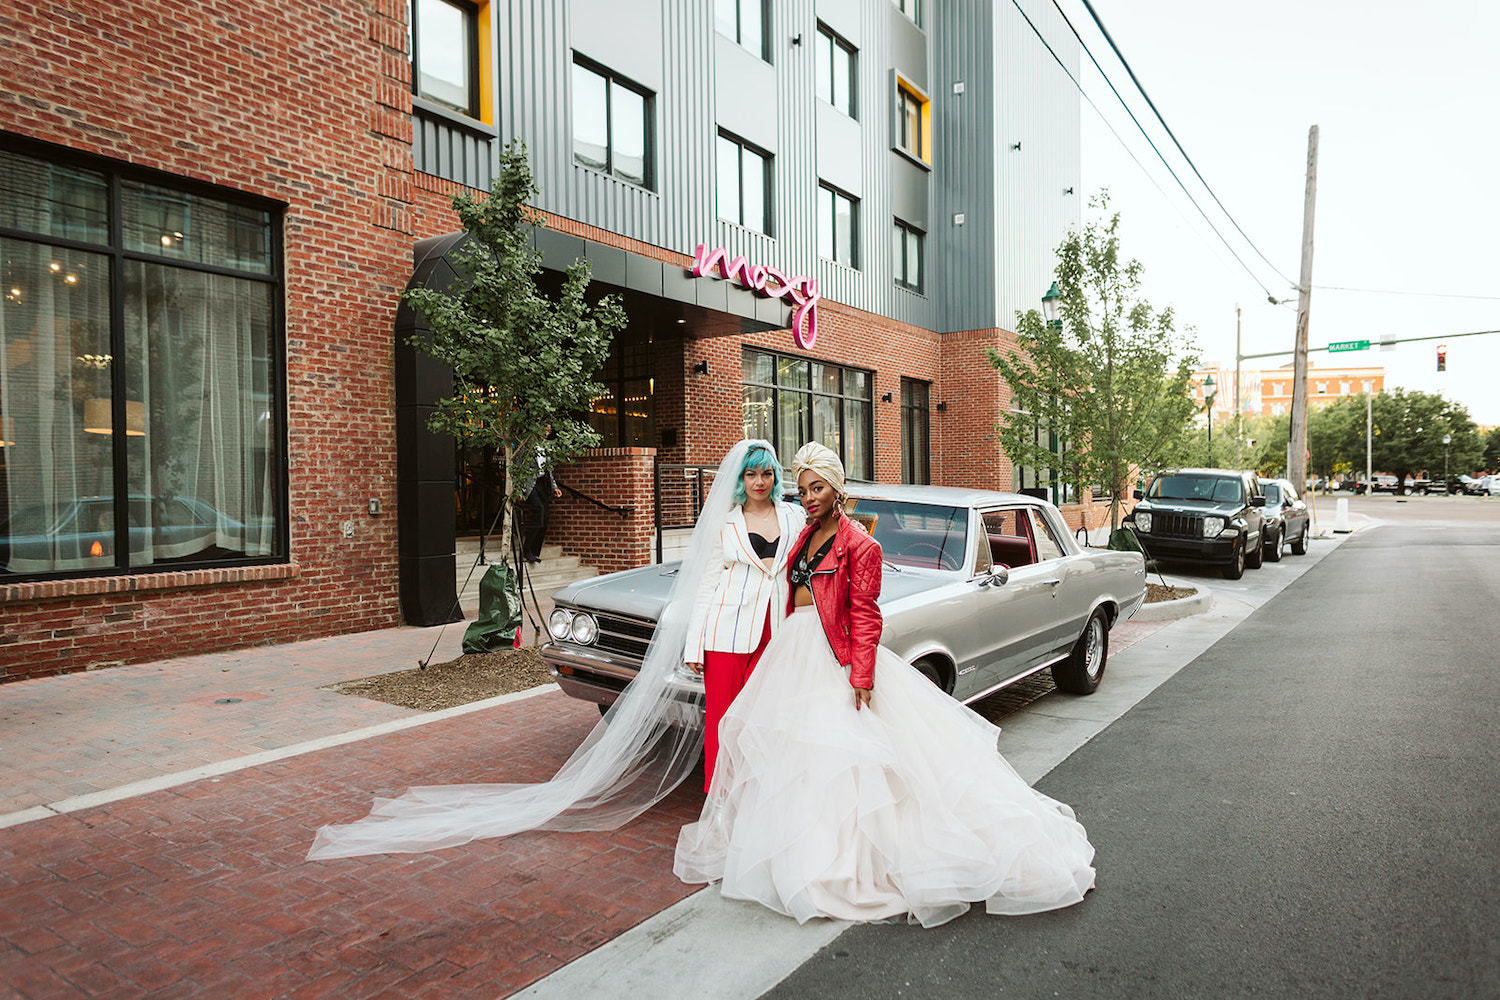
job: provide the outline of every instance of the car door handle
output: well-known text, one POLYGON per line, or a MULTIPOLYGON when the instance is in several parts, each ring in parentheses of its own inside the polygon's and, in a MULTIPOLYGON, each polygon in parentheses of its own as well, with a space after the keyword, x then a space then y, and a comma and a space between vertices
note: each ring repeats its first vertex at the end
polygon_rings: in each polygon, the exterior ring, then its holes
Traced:
POLYGON ((1060 578, 1055 578, 1051 579, 1047 579, 1042 581, 1043 584, 1052 587, 1051 593, 1054 598, 1057 592, 1057 588, 1060 584, 1062 582, 1060 578))

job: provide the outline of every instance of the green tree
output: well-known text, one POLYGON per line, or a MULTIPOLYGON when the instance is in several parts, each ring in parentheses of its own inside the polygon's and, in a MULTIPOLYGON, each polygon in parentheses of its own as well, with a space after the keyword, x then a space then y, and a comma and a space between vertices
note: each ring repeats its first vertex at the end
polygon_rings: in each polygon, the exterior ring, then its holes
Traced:
POLYGON ((542 255, 530 244, 531 231, 545 223, 529 202, 538 194, 523 142, 506 145, 489 196, 459 195, 452 202, 468 237, 449 255, 466 282, 447 289, 409 289, 404 300, 426 318, 432 338, 413 337, 412 344, 454 370, 454 394, 438 403, 428 425, 435 433, 448 433, 471 447, 493 446, 503 458, 507 478, 500 538, 511 539, 514 507, 535 472, 536 449, 544 443, 553 460, 568 459, 597 444, 600 437, 581 416, 604 387, 594 380, 607 356, 613 337, 627 322, 618 299, 610 295, 590 304, 587 294, 592 269, 585 259, 568 267, 557 297, 548 297, 538 287, 542 255))
MULTIPOLYGON (((1482 461, 1484 443, 1465 407, 1436 394, 1399 389, 1375 395, 1370 403, 1370 463, 1376 472, 1394 474, 1400 481, 1402 491, 1407 477, 1442 478, 1446 466, 1449 474, 1455 474, 1482 461), (1451 440, 1446 447, 1442 440, 1446 434, 1451 440)), ((1363 394, 1345 398, 1319 412, 1319 416, 1337 424, 1329 429, 1330 450, 1362 476, 1365 465, 1366 443, 1366 399, 1363 394)), ((1310 418, 1309 441, 1314 440, 1310 418)))
MULTIPOLYGON (((1188 388, 1196 357, 1187 338, 1176 332, 1171 308, 1156 312, 1140 295, 1141 264, 1136 260, 1122 261, 1119 246, 1119 214, 1096 218, 1069 234, 1057 249, 1056 285, 1061 322, 1048 324, 1035 309, 1018 315, 1018 348, 1005 351, 988 350, 988 357, 1012 390, 1012 408, 997 429, 1002 446, 1014 464, 1057 470, 1059 458, 1047 439, 1055 435, 1069 449, 1061 471, 1079 490, 1099 484, 1111 493, 1111 527, 1119 525, 1120 502, 1136 469, 1158 467, 1178 444, 1196 409, 1188 388)), ((1101 217, 1108 212, 1107 192, 1090 201, 1101 217)))
MULTIPOLYGON (((1490 430, 1484 438, 1480 460, 1483 470, 1487 471, 1494 471, 1500 468, 1500 427, 1495 427, 1490 430)), ((1471 474, 1479 469, 1472 468, 1467 471, 1471 474)))

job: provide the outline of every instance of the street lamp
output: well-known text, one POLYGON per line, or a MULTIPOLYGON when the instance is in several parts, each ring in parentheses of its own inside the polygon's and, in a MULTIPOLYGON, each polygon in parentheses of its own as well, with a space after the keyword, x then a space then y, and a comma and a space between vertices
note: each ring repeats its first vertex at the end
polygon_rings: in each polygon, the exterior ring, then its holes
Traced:
POLYGON ((1209 466, 1213 468, 1214 464, 1212 445, 1212 409, 1216 388, 1212 373, 1206 377, 1202 387, 1204 394, 1207 417, 1207 434, 1209 466))
POLYGON ((1445 462, 1444 469, 1443 490, 1444 494, 1448 494, 1450 489, 1448 476, 1449 468, 1449 448, 1451 441, 1451 434, 1445 433, 1443 437, 1443 442, 1445 446, 1445 462))
POLYGON ((1059 294, 1055 280, 1041 299, 1044 319, 1048 327, 1054 329, 1060 327, 1061 323, 1059 312, 1059 294))

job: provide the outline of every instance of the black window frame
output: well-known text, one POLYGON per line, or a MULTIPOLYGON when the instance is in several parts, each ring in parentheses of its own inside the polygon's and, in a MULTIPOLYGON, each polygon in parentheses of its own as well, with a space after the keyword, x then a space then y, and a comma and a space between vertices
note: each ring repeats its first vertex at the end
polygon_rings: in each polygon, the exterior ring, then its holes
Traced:
MULTIPOLYGON (((817 23, 815 43, 818 47, 814 60, 816 73, 817 60, 825 45, 829 47, 830 55, 828 62, 830 76, 827 81, 829 97, 823 99, 832 107, 854 120, 859 120, 858 93, 858 48, 821 21, 817 23), (834 85, 837 65, 832 56, 834 50, 843 50, 847 57, 848 77, 846 83, 848 99, 848 108, 841 107, 832 99, 837 90, 834 85)), ((825 81, 815 80, 815 90, 825 81)))
POLYGON ((742 48, 766 62, 770 63, 770 4, 765 0, 715 0, 713 15, 715 30, 729 38, 742 48), (744 21, 744 6, 748 3, 754 3, 760 12, 760 47, 759 51, 748 46, 743 39, 742 32, 744 21), (719 31, 718 8, 725 3, 734 5, 735 11, 733 35, 719 31))
MULTIPOLYGON (((860 270, 860 221, 859 217, 860 199, 830 183, 820 180, 817 185, 820 190, 819 199, 821 203, 821 192, 827 191, 833 198, 831 215, 828 219, 819 218, 819 226, 828 225, 833 235, 831 240, 834 256, 821 255, 821 237, 818 238, 820 257, 854 270, 860 270), (837 225, 839 199, 846 201, 849 205, 850 231, 849 235, 850 261, 841 260, 836 256, 839 243, 837 225)), ((817 210, 821 216, 821 204, 817 210)))
POLYGON ((924 295, 925 283, 925 232, 918 228, 897 218, 893 218, 893 231, 901 236, 901 253, 895 255, 892 270, 894 282, 897 286, 924 295), (907 240, 915 237, 917 245, 917 274, 914 281, 907 272, 907 240))
POLYGON ((275 451, 266 465, 274 526, 269 555, 161 561, 131 565, 130 517, 132 461, 126 444, 133 433, 111 434, 111 471, 115 565, 0 575, 0 584, 282 564, 290 563, 289 433, 288 422, 285 226, 286 204, 242 191, 29 138, 0 130, 0 147, 19 156, 40 160, 57 169, 102 173, 107 186, 104 239, 52 234, 0 225, 0 238, 100 256, 107 259, 111 427, 129 427, 127 408, 130 351, 126 326, 126 265, 164 266, 262 284, 269 288, 267 406, 278 430, 271 437, 275 451), (126 183, 161 189, 267 214, 265 271, 177 258, 153 248, 127 247, 123 207, 126 183))
MULTIPOLYGON (((604 117, 606 130, 605 165, 601 167, 579 160, 576 143, 576 133, 573 137, 573 163, 577 166, 603 173, 620 182, 655 191, 655 93, 637 82, 575 51, 572 64, 603 78, 605 85, 605 100, 604 117), (613 132, 613 100, 616 87, 629 91, 643 99, 643 149, 642 180, 638 182, 632 178, 617 174, 614 161, 616 144, 613 132)), ((570 111, 576 116, 577 93, 571 93, 570 98, 570 111)))
POLYGON ((903 377, 900 381, 902 483, 931 485, 931 419, 930 414, 931 382, 903 377))
MULTIPOLYGON (((784 393, 806 397, 801 412, 804 418, 791 434, 797 446, 813 439, 814 402, 818 399, 834 400, 837 407, 840 431, 838 453, 846 468, 846 478, 852 481, 871 482, 874 478, 875 454, 874 382, 876 373, 872 370, 767 348, 746 346, 742 350, 742 371, 741 376, 742 402, 747 389, 770 390, 772 441, 777 443, 782 422, 781 406, 784 393), (840 390, 836 394, 821 390, 810 378, 807 386, 784 383, 780 379, 785 364, 801 364, 820 366, 840 372, 840 390), (751 367, 749 363, 756 354, 770 359, 771 381, 767 382, 747 378, 744 373, 751 367), (851 430, 861 431, 866 468, 854 469, 850 453, 851 430), (849 390, 855 381, 850 375, 864 376, 865 396, 849 390), (864 412, 862 427, 852 421, 850 401, 864 412)), ((784 451, 790 440, 778 442, 778 451, 784 451)))
POLYGON ((719 163, 715 164, 715 183, 716 211, 720 219, 767 236, 773 235, 772 222, 774 215, 773 165, 774 157, 772 153, 724 129, 718 129, 716 136, 716 158, 718 154, 718 140, 725 140, 736 147, 736 165, 738 180, 737 194, 739 200, 737 217, 731 218, 724 214, 718 187, 719 163), (744 221, 745 214, 744 197, 745 190, 744 151, 749 151, 763 160, 762 192, 763 226, 756 226, 744 221))
POLYGON ((434 0, 457 9, 463 14, 466 40, 466 55, 469 71, 468 107, 460 107, 444 99, 423 92, 421 84, 421 71, 419 38, 421 30, 420 15, 421 0, 409 0, 408 7, 409 27, 408 38, 409 60, 411 64, 411 92, 416 98, 480 121, 482 103, 481 90, 485 76, 484 67, 480 66, 478 29, 479 6, 466 0, 434 0))

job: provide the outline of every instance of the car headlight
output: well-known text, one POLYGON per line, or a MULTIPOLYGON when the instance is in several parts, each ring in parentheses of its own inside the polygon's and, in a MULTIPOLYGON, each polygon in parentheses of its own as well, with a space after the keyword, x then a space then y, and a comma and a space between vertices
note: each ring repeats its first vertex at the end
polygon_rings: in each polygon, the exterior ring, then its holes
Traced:
POLYGON ((1151 532, 1152 517, 1150 512, 1138 510, 1134 514, 1134 523, 1140 531, 1147 533, 1151 532))
POLYGON ((579 612, 574 615, 571 623, 570 634, 573 641, 585 645, 590 645, 594 643, 598 634, 598 627, 597 622, 590 614, 579 612))
POLYGON ((573 619, 575 614, 567 609, 557 608, 549 615, 548 626, 549 632, 554 639, 563 640, 569 638, 573 619))
POLYGON ((1208 538, 1216 537, 1224 528, 1226 524, 1226 519, 1222 517, 1205 517, 1203 520, 1203 537, 1208 538))

